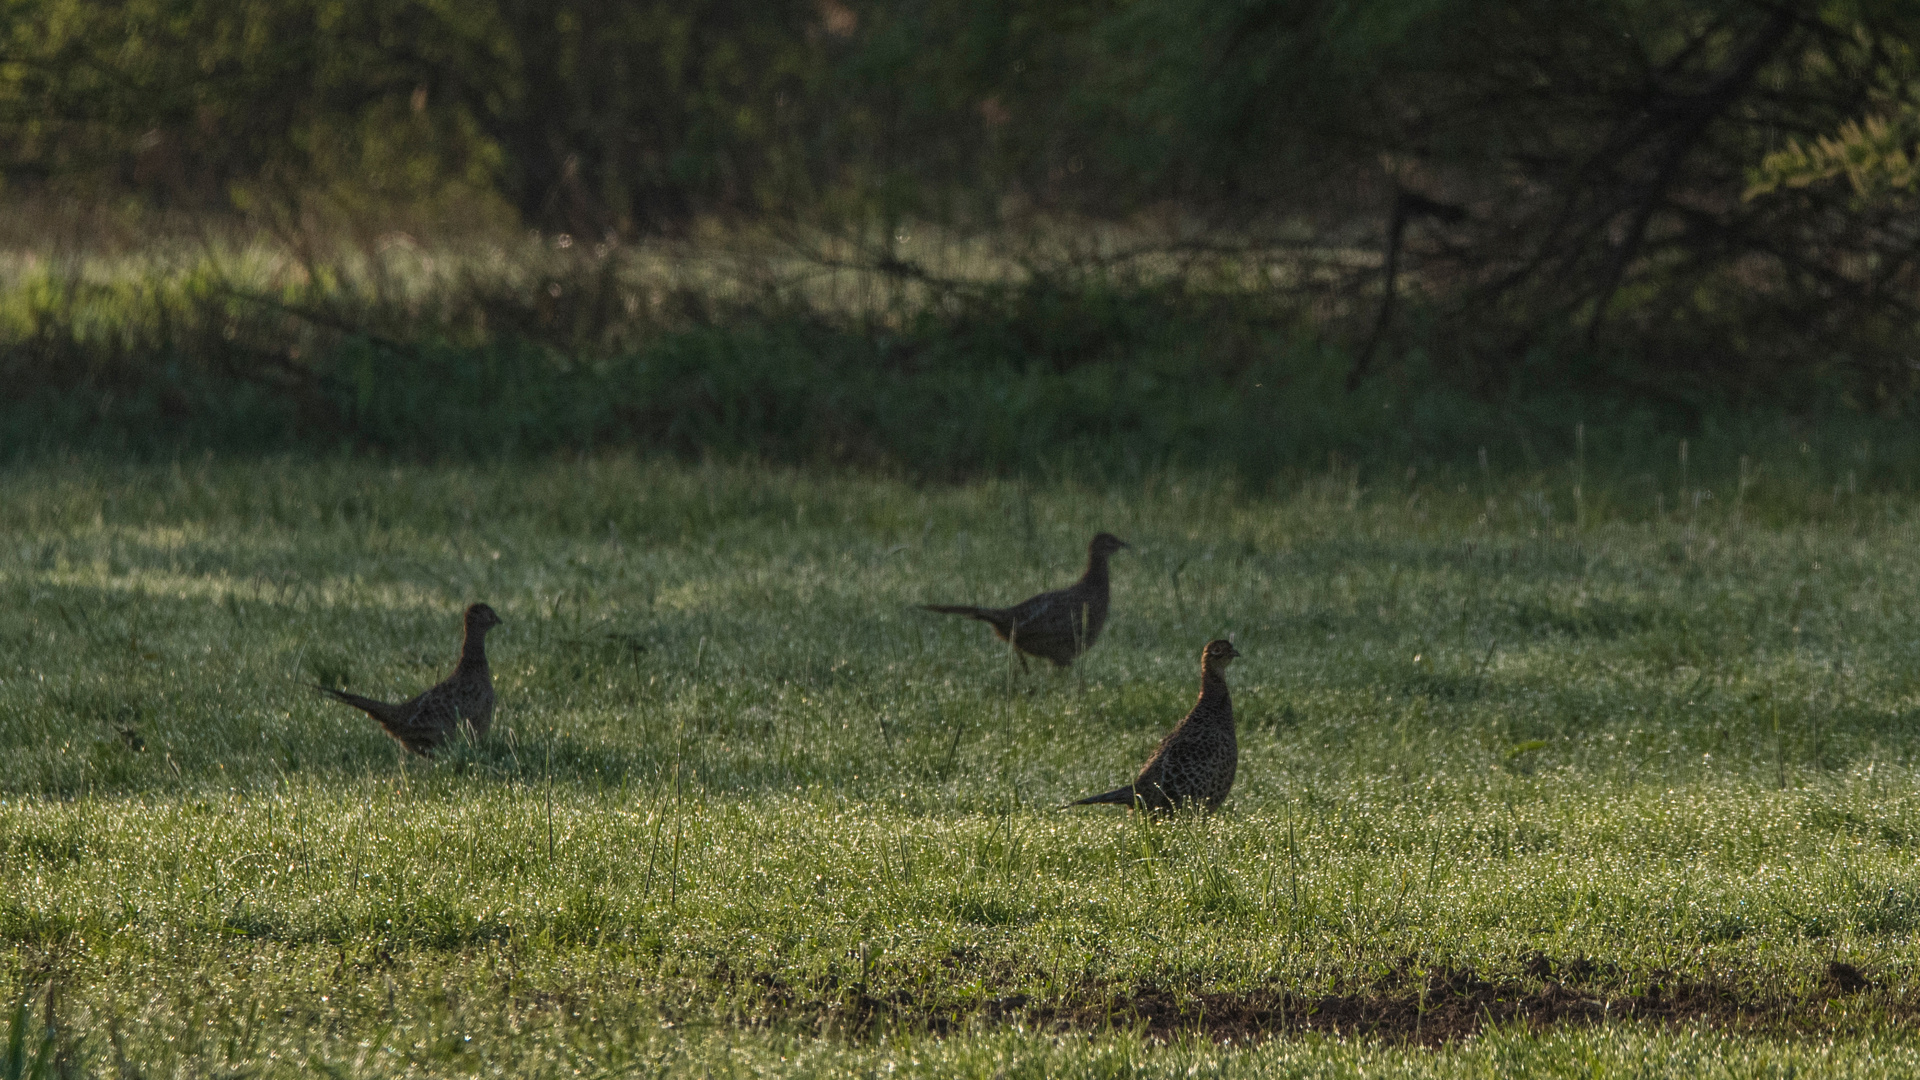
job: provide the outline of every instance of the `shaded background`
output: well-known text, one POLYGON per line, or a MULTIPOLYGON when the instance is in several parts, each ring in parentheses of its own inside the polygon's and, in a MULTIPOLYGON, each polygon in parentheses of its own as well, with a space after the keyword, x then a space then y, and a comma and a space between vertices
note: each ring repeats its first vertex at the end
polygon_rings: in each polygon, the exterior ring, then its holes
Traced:
POLYGON ((16 453, 79 445, 149 452, 339 446, 435 457, 607 446, 881 464, 934 473, 1018 469, 1076 457, 1104 468, 1222 462, 1254 476, 1341 454, 1402 460, 1469 455, 1492 439, 1572 442, 1573 425, 1668 435, 1828 420, 1896 441, 1920 383, 1915 312, 1916 7, 1868 0, 1807 8, 1743 1, 1458 2, 1045 3, 829 0, 692 3, 326 0, 7 0, 0 32, 0 375, 15 392, 0 412, 0 446, 16 453))

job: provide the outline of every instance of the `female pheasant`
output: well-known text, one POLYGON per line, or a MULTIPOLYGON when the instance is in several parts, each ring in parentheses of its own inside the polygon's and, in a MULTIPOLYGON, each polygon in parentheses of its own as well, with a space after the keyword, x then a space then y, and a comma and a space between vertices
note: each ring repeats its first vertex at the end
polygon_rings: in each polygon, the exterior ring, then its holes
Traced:
POLYGON ((1197 806, 1209 812, 1219 807, 1231 789, 1237 769, 1237 741, 1231 700, 1223 672, 1239 654, 1231 642, 1218 638, 1205 645, 1201 660, 1201 692, 1195 705, 1159 745, 1132 783, 1105 793, 1077 800, 1066 806, 1093 804, 1138 805, 1152 811, 1170 811, 1183 806, 1197 806))
POLYGON ((992 608, 964 605, 921 605, 928 611, 966 616, 990 623, 997 637, 1012 644, 1020 653, 1036 656, 1064 669, 1096 642, 1110 611, 1109 556, 1130 545, 1108 532, 1097 533, 1090 542, 1086 568, 1080 579, 1066 588, 1039 594, 1009 608, 992 608))
POLYGON ((388 703, 320 685, 315 688, 368 714, 393 738, 414 754, 429 755, 447 742, 463 721, 477 738, 485 735, 490 727, 495 700, 485 648, 485 634, 503 621, 488 604, 476 603, 465 610, 463 639, 458 666, 448 678, 404 703, 388 703))

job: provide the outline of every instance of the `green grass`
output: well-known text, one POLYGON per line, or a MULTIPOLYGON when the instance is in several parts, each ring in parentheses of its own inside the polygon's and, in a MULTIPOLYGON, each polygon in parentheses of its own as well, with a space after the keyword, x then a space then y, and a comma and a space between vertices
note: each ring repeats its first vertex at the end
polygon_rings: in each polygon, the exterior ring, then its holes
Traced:
POLYGON ((0 999, 52 1014, 64 1069, 153 1075, 215 1072, 1109 1075, 1360 1073, 1586 1075, 1645 1072, 1901 1074, 1920 1050, 1905 1032, 1920 997, 1920 813, 1915 754, 1920 721, 1920 499, 1829 484, 1792 452, 1762 462, 1745 490, 1697 447, 1688 498, 1651 475, 1585 476, 1576 522, 1569 470, 1481 477, 1330 474, 1262 491, 1197 474, 1109 487, 1062 481, 923 487, 859 476, 593 459, 560 463, 433 468, 285 461, 138 466, 48 461, 0 471, 0 999), (1122 780, 1192 700, 1201 644, 1226 633, 1246 655, 1231 673, 1242 738, 1241 778, 1224 814, 1159 823, 1055 805, 1122 780), (488 599, 508 621, 492 638, 501 737, 431 764, 404 760, 368 720, 302 687, 317 680, 399 695, 450 666, 460 605, 488 599), (1011 598, 1070 578, 1097 528, 1126 536, 1108 636, 1071 676, 1020 672, 981 626, 915 611, 918 601, 1011 598), (1860 969, 1873 985, 1842 994, 1829 978, 1835 961, 1860 969))
POLYGON ((1542 470, 1573 457, 1576 424, 1609 433, 1603 457, 1620 476, 1670 467, 1679 436, 1732 456, 1802 440, 1868 485, 1907 484, 1920 464, 1920 440, 1895 399, 1848 393, 1845 372, 1818 367, 1753 386, 1703 386, 1643 358, 1544 353, 1486 382, 1441 350, 1380 356, 1375 376, 1350 393, 1345 384, 1354 359, 1336 328, 1345 317, 1252 270, 1273 265, 1224 255, 1216 269, 1074 264, 1057 252, 1032 264, 950 253, 928 264, 946 285, 812 263, 786 248, 737 240, 593 251, 538 244, 393 247, 304 262, 274 244, 142 246, 125 253, 0 256, 0 462, 75 451, 157 461, 193 455, 361 454, 444 463, 619 452, 859 470, 931 480, 1074 473, 1127 482, 1168 472, 1228 470, 1250 485, 1325 467, 1330 452, 1374 468, 1474 466, 1476 448, 1489 447, 1493 461, 1542 470))

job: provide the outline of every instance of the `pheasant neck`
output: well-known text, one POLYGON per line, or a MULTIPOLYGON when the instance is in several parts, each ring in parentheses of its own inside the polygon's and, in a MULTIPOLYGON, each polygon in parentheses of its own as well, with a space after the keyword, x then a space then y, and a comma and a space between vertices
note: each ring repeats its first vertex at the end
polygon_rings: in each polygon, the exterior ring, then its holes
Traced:
POLYGON ((1088 563, 1081 579, 1083 583, 1094 585, 1104 585, 1108 583, 1109 577, 1109 561, 1106 555, 1094 553, 1090 553, 1088 563))
POLYGON ((463 671, 486 670, 488 666, 485 650, 485 630, 467 629, 463 636, 460 658, 458 668, 463 671))
POLYGON ((1205 699, 1226 699, 1229 693, 1223 672, 1218 671, 1209 663, 1203 662, 1201 697, 1205 699))

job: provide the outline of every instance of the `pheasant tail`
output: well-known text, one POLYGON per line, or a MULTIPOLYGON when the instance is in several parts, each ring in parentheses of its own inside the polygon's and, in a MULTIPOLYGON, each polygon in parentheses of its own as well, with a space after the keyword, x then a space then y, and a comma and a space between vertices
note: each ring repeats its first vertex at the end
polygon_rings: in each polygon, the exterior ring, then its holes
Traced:
POLYGON ((1104 793, 1080 799, 1064 804, 1062 808, 1080 805, 1111 804, 1131 807, 1135 803, 1136 795, 1133 785, 1129 784, 1104 793))
POLYGON ((337 700, 359 709, 384 724, 390 725, 400 720, 400 706, 364 697, 356 694, 323 686, 316 685, 315 688, 337 700))
POLYGON ((961 605, 941 605, 927 604, 920 606, 926 610, 937 613, 962 615, 978 619, 985 619, 985 610, 977 606, 961 605))

